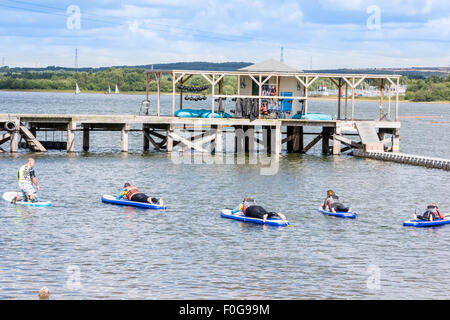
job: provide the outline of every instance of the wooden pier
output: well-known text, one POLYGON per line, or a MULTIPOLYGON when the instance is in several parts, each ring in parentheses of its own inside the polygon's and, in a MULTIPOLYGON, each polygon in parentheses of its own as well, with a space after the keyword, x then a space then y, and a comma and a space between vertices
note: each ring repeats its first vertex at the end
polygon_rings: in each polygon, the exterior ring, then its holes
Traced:
POLYGON ((400 123, 393 121, 302 120, 286 119, 258 119, 254 120, 233 118, 188 118, 121 115, 83 115, 35 114, 0 114, 0 128, 6 132, 0 135, 0 145, 9 141, 11 153, 18 152, 20 137, 23 137, 29 148, 38 152, 46 152, 45 145, 49 145, 49 141, 39 141, 36 137, 38 132, 65 132, 66 140, 63 145, 67 152, 75 152, 75 132, 82 132, 82 151, 90 151, 90 133, 96 131, 121 131, 121 152, 128 152, 128 136, 130 131, 142 132, 143 151, 148 151, 151 145, 155 150, 168 152, 194 150, 200 152, 222 153, 224 149, 223 137, 225 132, 235 132, 235 152, 252 152, 255 144, 263 146, 264 152, 281 154, 283 144, 289 153, 306 153, 315 145, 322 141, 322 153, 338 155, 350 149, 361 149, 365 151, 381 150, 398 152, 400 137, 400 123), (305 136, 314 134, 315 138, 305 146, 305 136), (187 132, 194 134, 187 138, 182 134, 187 132), (315 129, 316 133, 308 132, 308 128, 315 129), (370 137, 366 142, 366 136, 370 137))
POLYGON ((234 152, 260 152, 280 154, 284 145, 288 153, 306 153, 321 141, 321 153, 337 155, 349 150, 360 149, 366 152, 377 151, 398 153, 400 144, 399 95, 400 75, 316 74, 305 73, 273 60, 269 60, 233 72, 182 70, 148 70, 146 74, 145 116, 121 115, 12 114, 0 114, 0 153, 2 144, 9 142, 11 154, 17 152, 20 146, 26 145, 35 152, 44 152, 49 148, 64 148, 68 152, 75 152, 75 132, 83 132, 82 151, 90 151, 90 133, 94 131, 121 131, 121 152, 128 152, 129 146, 128 140, 129 132, 137 131, 142 133, 142 147, 145 152, 151 147, 158 151, 168 152, 193 150, 204 153, 222 153, 225 149, 224 141, 225 133, 234 132, 234 152), (313 83, 322 79, 330 80, 343 93, 338 96, 336 117, 332 120, 313 120, 308 102, 308 93, 313 83), (355 114, 356 103, 355 98, 357 88, 366 81, 381 88, 380 103, 372 119, 356 119, 355 114), (206 91, 211 93, 211 118, 195 118, 177 117, 175 105, 179 98, 179 110, 183 109, 183 92, 206 99, 206 91), (161 115, 160 82, 164 75, 172 80, 172 109, 170 115, 161 115), (227 111, 223 103, 225 99, 252 102, 252 111, 245 116, 221 117, 227 111), (66 140, 57 142, 37 139, 37 132, 65 132, 66 140), (157 90, 156 116, 150 116, 149 90, 151 81, 155 81, 157 90), (225 94, 224 80, 230 78, 237 84, 233 94, 225 94), (272 114, 266 114, 261 111, 264 104, 273 105, 272 114), (391 90, 395 90, 395 108, 391 107, 391 90), (388 88, 387 111, 383 92, 388 88), (198 86, 189 85, 190 78, 195 78, 198 86), (305 136, 316 135, 313 139, 306 144, 305 136), (255 111, 260 116, 253 116, 255 111))

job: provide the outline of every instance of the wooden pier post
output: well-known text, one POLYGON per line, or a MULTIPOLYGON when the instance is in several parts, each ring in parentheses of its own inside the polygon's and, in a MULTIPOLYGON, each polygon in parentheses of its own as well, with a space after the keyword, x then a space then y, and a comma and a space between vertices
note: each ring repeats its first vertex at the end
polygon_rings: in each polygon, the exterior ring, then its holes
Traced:
POLYGON ((173 142, 173 138, 171 135, 174 131, 174 126, 173 124, 169 124, 167 127, 166 132, 167 142, 166 146, 168 154, 169 152, 170 154, 173 150, 174 143, 173 142))
POLYGON ((149 114, 149 82, 150 84, 149 72, 147 72, 146 77, 146 99, 144 103, 145 105, 145 115, 148 116, 149 114))
POLYGON ((149 138, 148 140, 149 132, 150 131, 147 124, 146 126, 144 123, 143 128, 143 151, 148 151, 149 149, 149 138))
POLYGON ((19 146, 20 126, 20 120, 16 118, 12 119, 14 120, 9 120, 15 123, 15 130, 10 132, 10 153, 17 153, 18 151, 19 146))
POLYGON ((89 125, 85 124, 83 126, 83 151, 88 152, 90 148, 90 134, 89 125))
POLYGON ((281 125, 278 125, 274 126, 274 133, 273 138, 274 148, 272 148, 273 153, 277 154, 281 154, 282 152, 282 129, 281 125))
POLYGON ((380 119, 379 119, 380 121, 383 120, 383 116, 384 98, 384 88, 385 86, 384 79, 381 80, 380 89, 380 119))
POLYGON ((121 151, 124 152, 128 152, 128 133, 130 129, 130 125, 128 124, 124 124, 121 130, 121 151))
POLYGON ((292 152, 297 153, 301 153, 304 147, 304 143, 303 126, 296 126, 295 125, 293 134, 294 134, 293 144, 293 148, 292 152))
POLYGON ((216 129, 215 138, 215 140, 210 144, 214 147, 213 148, 212 152, 215 154, 222 154, 223 152, 223 127, 222 125, 218 125, 216 126, 212 126, 216 129))
POLYGON ((389 83, 388 92, 388 96, 389 94, 388 101, 388 118, 386 119, 391 120, 391 89, 392 85, 390 84, 389 83))
POLYGON ((237 125, 239 126, 234 126, 235 132, 235 153, 240 153, 244 151, 245 141, 244 133, 244 129, 243 126, 241 126, 237 125))
POLYGON ((13 153, 17 153, 18 151, 19 132, 18 130, 17 130, 10 132, 10 152, 13 153))
POLYGON ((347 120, 347 118, 348 110, 347 112, 348 106, 348 83, 346 83, 345 86, 345 120, 347 120))
POLYGON ((396 91, 396 108, 395 121, 399 121, 399 89, 400 83, 400 79, 398 76, 397 80, 396 91))
POLYGON ((400 137, 400 129, 396 129, 393 131, 392 142, 392 152, 395 153, 399 153, 400 137))
POLYGON ((330 152, 330 144, 329 144, 333 129, 332 127, 323 127, 322 132, 322 153, 325 154, 329 154, 330 152))
POLYGON ((353 77, 352 80, 352 98, 351 115, 351 121, 354 121, 354 115, 355 99, 355 77, 353 77))
POLYGON ((269 155, 272 151, 272 127, 270 126, 262 126, 263 134, 263 144, 265 148, 265 152, 269 155))
POLYGON ((292 153, 293 152, 294 136, 294 127, 292 126, 287 126, 286 130, 287 134, 287 151, 288 153, 292 153))
POLYGON ((69 154, 70 153, 74 152, 75 136, 76 127, 76 123, 72 121, 67 124, 67 143, 66 150, 69 154))
POLYGON ((341 118, 341 93, 342 83, 342 79, 339 79, 338 85, 339 83, 338 90, 338 114, 337 119, 340 120, 341 118))
MULTIPOLYGON (((334 138, 334 135, 333 137, 333 152, 332 150, 333 155, 340 155, 341 153, 341 141, 338 140, 334 138)), ((335 130, 335 135, 340 136, 342 136, 342 129, 338 127, 335 130)))
POLYGON ((161 105, 160 100, 160 86, 161 74, 158 74, 157 78, 156 76, 157 88, 157 115, 159 118, 160 114, 160 109, 161 105))

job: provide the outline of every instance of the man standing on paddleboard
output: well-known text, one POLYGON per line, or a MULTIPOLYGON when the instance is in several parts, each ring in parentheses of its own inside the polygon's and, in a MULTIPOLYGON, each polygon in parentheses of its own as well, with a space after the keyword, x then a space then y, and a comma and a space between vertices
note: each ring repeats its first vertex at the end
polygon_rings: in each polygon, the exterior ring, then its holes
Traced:
POLYGON ((35 173, 34 169, 35 161, 33 158, 28 158, 27 163, 19 168, 18 174, 19 192, 16 197, 12 201, 12 203, 22 200, 20 193, 22 193, 25 201, 36 201, 36 191, 33 185, 34 183, 38 192, 40 189, 35 173))

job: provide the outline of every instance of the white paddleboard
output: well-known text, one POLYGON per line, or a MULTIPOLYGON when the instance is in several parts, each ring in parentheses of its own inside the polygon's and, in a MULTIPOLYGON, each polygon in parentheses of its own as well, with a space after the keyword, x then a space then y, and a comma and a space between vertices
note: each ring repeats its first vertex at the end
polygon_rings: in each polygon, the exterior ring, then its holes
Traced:
MULTIPOLYGON (((36 207, 46 207, 51 206, 51 202, 50 201, 40 200, 35 202, 23 201, 18 201, 14 204, 20 205, 24 205, 36 207)), ((19 192, 6 192, 2 194, 2 199, 8 202, 11 202, 18 193, 19 192)))

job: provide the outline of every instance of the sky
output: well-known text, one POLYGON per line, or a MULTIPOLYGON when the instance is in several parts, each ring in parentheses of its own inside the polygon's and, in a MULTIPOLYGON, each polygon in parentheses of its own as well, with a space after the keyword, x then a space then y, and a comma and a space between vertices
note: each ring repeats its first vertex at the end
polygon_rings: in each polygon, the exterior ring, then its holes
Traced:
POLYGON ((313 1, 291 0, 256 0, 252 1, 236 0, 219 1, 211 0, 137 0, 117 1, 103 0, 64 1, 0 0, 0 63, 13 67, 75 66, 75 49, 78 49, 78 67, 95 67, 125 65, 142 65, 162 63, 197 61, 220 62, 257 62, 272 58, 280 61, 282 46, 285 63, 302 70, 348 68, 384 68, 434 66, 450 67, 450 0, 317 0, 313 1))

